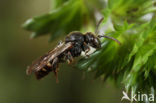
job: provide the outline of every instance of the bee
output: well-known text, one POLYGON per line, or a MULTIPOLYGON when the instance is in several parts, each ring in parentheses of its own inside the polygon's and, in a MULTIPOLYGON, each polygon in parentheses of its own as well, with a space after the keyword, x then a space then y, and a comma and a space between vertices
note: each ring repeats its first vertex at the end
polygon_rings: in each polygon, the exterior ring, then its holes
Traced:
POLYGON ((119 44, 121 43, 116 39, 115 38, 103 35, 94 36, 98 33, 97 29, 102 21, 104 19, 102 18, 97 25, 97 27, 95 33, 90 32, 84 33, 84 34, 78 31, 74 31, 70 33, 66 37, 64 42, 63 43, 59 43, 59 45, 55 48, 47 53, 43 56, 41 57, 37 60, 29 67, 28 66, 27 73, 28 75, 32 73, 33 71, 35 74, 37 79, 40 79, 47 75, 52 71, 53 71, 56 77, 56 82, 58 82, 57 76, 58 74, 58 69, 59 63, 63 63, 67 61, 69 65, 71 63, 72 63, 74 58, 80 56, 82 52, 85 52, 85 55, 88 56, 90 55, 86 54, 90 51, 90 47, 97 49, 101 48, 101 43, 100 38, 102 37, 107 38, 113 40, 119 44))

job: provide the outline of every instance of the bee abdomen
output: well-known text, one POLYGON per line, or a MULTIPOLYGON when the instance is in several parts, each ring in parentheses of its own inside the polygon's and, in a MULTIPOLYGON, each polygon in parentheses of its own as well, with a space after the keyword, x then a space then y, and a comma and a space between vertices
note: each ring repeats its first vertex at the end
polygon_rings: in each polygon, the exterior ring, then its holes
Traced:
POLYGON ((52 71, 52 67, 51 63, 49 63, 44 67, 40 70, 41 71, 35 72, 35 74, 37 79, 40 79, 47 75, 52 71))

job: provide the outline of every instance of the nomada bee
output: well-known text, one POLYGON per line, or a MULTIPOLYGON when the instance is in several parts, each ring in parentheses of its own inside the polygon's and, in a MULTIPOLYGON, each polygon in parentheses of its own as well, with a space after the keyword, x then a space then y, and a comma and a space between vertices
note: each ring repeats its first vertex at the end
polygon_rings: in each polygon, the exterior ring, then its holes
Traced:
POLYGON ((98 34, 98 28, 103 19, 103 18, 98 22, 97 27, 95 33, 89 32, 88 32, 84 34, 78 31, 75 31, 68 34, 70 35, 67 35, 64 42, 60 42, 57 47, 52 50, 51 50, 43 56, 39 58, 39 59, 32 63, 32 65, 28 67, 27 71, 26 72, 28 75, 32 73, 33 71, 35 74, 37 79, 40 79, 47 75, 52 71, 53 71, 56 77, 56 81, 58 82, 58 78, 57 80, 58 75, 58 71, 59 63, 63 63, 67 61, 69 65, 71 63, 72 63, 74 58, 80 56, 82 52, 85 52, 85 55, 88 56, 87 54, 90 50, 90 47, 97 49, 101 48, 101 43, 99 38, 103 37, 106 38, 113 40, 119 44, 121 43, 116 39, 115 38, 103 35, 94 36, 96 35, 94 34, 98 34))

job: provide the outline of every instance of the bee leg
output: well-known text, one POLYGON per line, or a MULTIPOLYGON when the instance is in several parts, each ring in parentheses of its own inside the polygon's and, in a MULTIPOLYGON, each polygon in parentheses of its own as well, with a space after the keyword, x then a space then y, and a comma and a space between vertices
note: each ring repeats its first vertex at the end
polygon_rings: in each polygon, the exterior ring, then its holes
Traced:
POLYGON ((67 55, 67 60, 68 64, 71 64, 73 61, 73 55, 72 57, 71 52, 68 52, 67 55))
POLYGON ((56 83, 58 83, 59 82, 58 77, 58 66, 59 60, 57 56, 53 61, 52 63, 53 69, 54 74, 56 78, 56 83))
POLYGON ((56 68, 54 71, 54 72, 56 79, 56 83, 59 83, 58 76, 58 70, 60 69, 56 68))
POLYGON ((90 48, 89 48, 85 51, 85 55, 88 57, 90 56, 87 54, 90 50, 90 48))
POLYGON ((90 56, 87 54, 90 50, 89 46, 84 42, 83 49, 85 51, 85 55, 88 57, 90 56))

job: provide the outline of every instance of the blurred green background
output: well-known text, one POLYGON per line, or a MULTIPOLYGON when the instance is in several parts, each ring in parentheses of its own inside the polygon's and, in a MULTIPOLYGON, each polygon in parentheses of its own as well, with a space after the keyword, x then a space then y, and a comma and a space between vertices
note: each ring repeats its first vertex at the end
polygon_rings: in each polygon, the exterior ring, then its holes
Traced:
POLYGON ((21 26, 25 20, 34 16, 40 15, 48 12, 51 6, 46 6, 51 4, 50 0, 1 0, 0 3, 0 103, 119 103, 121 99, 122 95, 122 91, 114 86, 113 88, 111 82, 103 82, 99 80, 93 80, 93 74, 86 74, 86 78, 82 79, 83 75, 82 71, 72 68, 72 65, 63 64, 60 66, 59 79, 60 83, 56 85, 55 79, 53 73, 52 73, 40 81, 37 81, 34 76, 27 76, 25 72, 28 65, 30 65, 32 61, 54 47, 57 43, 48 43, 48 36, 44 36, 30 41, 29 36, 30 32, 23 30, 21 26))

